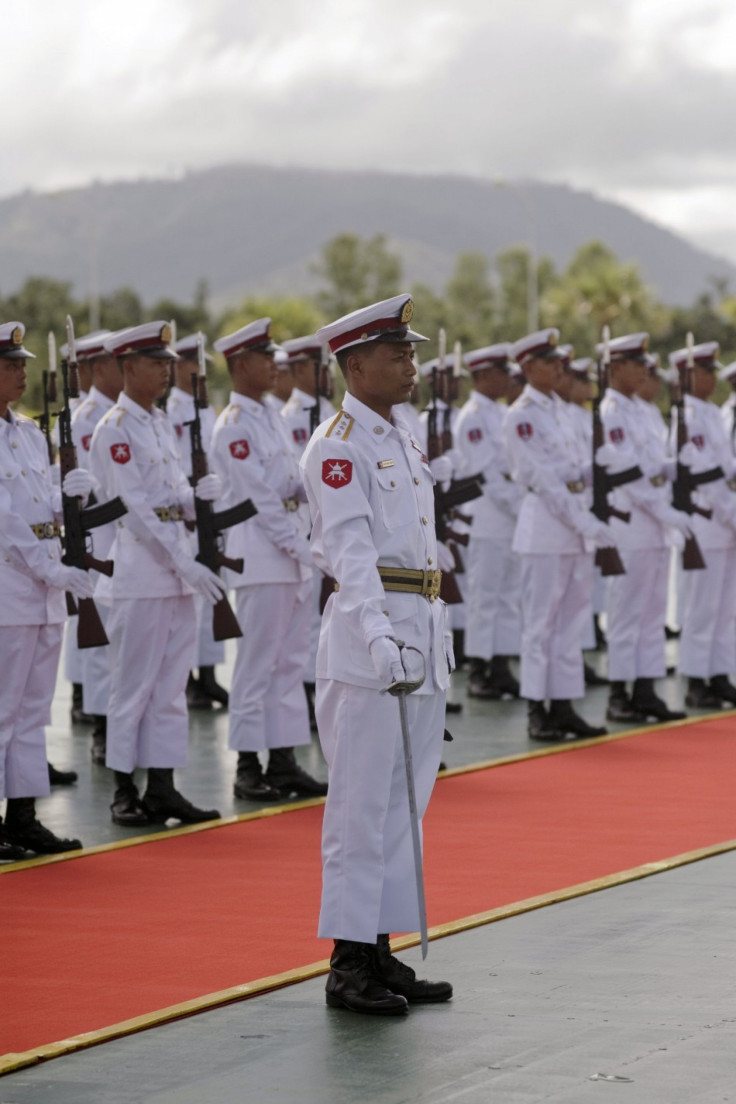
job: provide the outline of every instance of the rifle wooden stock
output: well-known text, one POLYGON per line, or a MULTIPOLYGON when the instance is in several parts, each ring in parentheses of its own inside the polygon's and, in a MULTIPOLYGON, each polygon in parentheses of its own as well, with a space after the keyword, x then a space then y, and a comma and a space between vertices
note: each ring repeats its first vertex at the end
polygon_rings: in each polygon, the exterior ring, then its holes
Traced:
POLYGON ((440 587, 440 597, 447 605, 460 604, 464 601, 455 577, 455 572, 443 572, 440 587))
MULTIPOLYGON (((198 376, 192 374, 192 386, 195 412, 194 419, 189 423, 191 446, 192 482, 195 492, 194 498, 198 551, 196 559, 218 576, 223 567, 242 575, 244 564, 242 558, 228 558, 219 545, 220 532, 253 516, 258 511, 250 499, 246 500, 218 513, 214 511, 212 503, 196 497, 196 486, 201 478, 208 474, 207 458, 202 444, 198 376)), ((213 607, 213 637, 217 641, 242 637, 243 633, 227 597, 223 595, 213 607)))
POLYGON ((89 598, 83 598, 78 601, 78 629, 77 634, 79 649, 103 646, 109 643, 104 627, 93 599, 89 598))
POLYGON ((601 575, 606 576, 620 575, 626 573, 618 551, 615 546, 608 546, 603 548, 598 548, 595 555, 594 561, 601 571, 601 575))
POLYGON ((469 534, 455 531, 449 528, 445 527, 444 532, 444 540, 453 542, 456 545, 467 547, 469 543, 469 534))
POLYGON ((695 536, 691 534, 690 536, 686 538, 684 547, 682 551, 682 562, 684 570, 695 570, 704 569, 706 565, 702 552, 695 536))

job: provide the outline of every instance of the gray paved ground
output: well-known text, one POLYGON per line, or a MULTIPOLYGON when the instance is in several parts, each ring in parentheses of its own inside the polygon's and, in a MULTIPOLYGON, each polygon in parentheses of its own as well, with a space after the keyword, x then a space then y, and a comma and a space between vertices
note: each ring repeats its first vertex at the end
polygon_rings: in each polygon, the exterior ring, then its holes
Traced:
MULTIPOLYGON (((551 1101, 567 1104, 709 1104, 736 1100, 736 944, 733 938, 736 855, 730 854, 433 942, 425 968, 428 975, 453 980, 456 998, 448 1005, 414 1009, 404 1020, 376 1020, 325 1008, 321 978, 11 1074, 0 1080, 0 1104, 241 1104, 245 1101, 279 1101, 288 1104, 451 1104, 530 1104, 551 1101), (630 1079, 619 1083, 589 1080, 597 1074, 630 1079)), ((419 966, 416 948, 403 957, 419 966)))

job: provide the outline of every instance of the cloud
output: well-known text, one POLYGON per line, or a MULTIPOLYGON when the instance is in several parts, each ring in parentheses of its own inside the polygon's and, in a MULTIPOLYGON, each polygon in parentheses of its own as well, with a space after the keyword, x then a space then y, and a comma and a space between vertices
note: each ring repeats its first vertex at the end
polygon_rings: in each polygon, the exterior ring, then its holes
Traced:
POLYGON ((279 0, 278 4, 232 0, 97 0, 38 1, 4 0, 5 37, 21 46, 5 55, 0 84, 6 115, 5 147, 16 152, 0 169, 0 194, 28 186, 45 189, 102 179, 154 176, 233 161, 538 178, 566 182, 635 201, 643 210, 665 195, 669 220, 702 218, 703 205, 691 200, 711 188, 736 198, 736 133, 731 122, 736 83, 731 47, 736 38, 736 13, 725 0, 627 0, 615 5, 591 5, 584 0, 464 0, 404 0, 400 6, 392 0, 279 0))

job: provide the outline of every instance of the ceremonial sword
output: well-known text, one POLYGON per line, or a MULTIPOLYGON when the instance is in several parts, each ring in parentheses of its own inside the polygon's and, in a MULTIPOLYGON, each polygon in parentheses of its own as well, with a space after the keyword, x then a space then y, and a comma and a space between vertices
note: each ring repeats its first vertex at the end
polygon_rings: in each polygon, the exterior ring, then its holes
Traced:
POLYGON ((393 682, 385 691, 398 698, 407 785, 408 799, 419 916, 422 954, 422 959, 426 958, 428 950, 428 939, 422 853, 420 839, 412 754, 406 700, 406 696, 419 688, 424 683, 426 675, 426 665, 423 654, 416 648, 405 645, 403 641, 393 640, 400 650, 416 652, 421 658, 423 670, 420 678, 412 680, 407 679, 393 682))

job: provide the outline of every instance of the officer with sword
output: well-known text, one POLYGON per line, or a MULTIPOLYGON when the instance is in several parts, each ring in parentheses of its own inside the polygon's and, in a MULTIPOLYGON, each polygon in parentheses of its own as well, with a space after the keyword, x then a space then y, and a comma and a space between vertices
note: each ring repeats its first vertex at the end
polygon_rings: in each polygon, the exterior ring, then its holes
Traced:
POLYGON ((346 379, 347 393, 337 417, 317 428, 300 462, 312 516, 311 547, 317 567, 337 581, 325 608, 317 658, 316 710, 321 742, 330 773, 323 829, 323 883, 319 936, 335 940, 325 994, 329 1006, 376 1015, 403 1015, 412 1003, 446 1001, 453 995, 450 983, 424 981, 390 953, 389 933, 421 930, 426 952, 426 922, 423 901, 420 823, 430 797, 440 759, 444 728, 445 693, 454 661, 440 589, 433 511, 433 480, 426 455, 394 408, 408 399, 415 379, 414 343, 425 339, 410 328, 413 305, 409 295, 403 294, 354 312, 322 328, 316 336, 329 344, 346 379))

